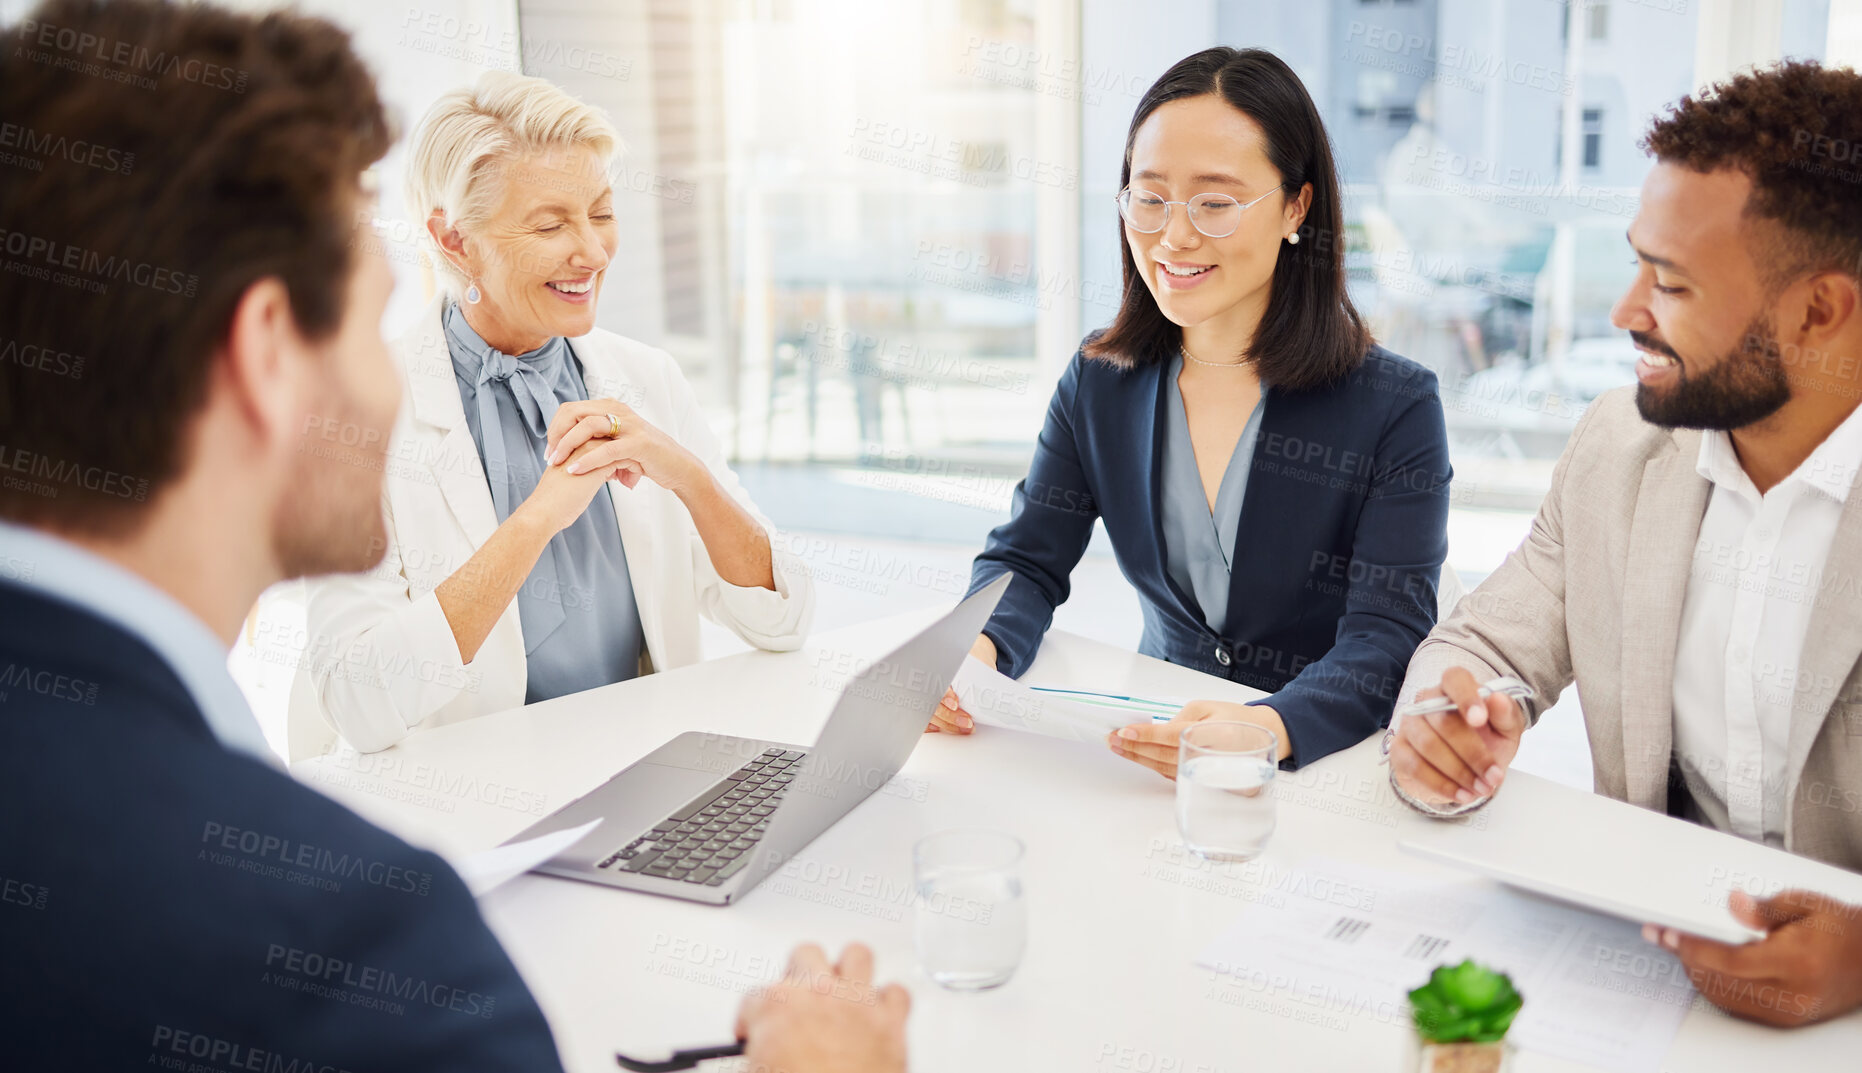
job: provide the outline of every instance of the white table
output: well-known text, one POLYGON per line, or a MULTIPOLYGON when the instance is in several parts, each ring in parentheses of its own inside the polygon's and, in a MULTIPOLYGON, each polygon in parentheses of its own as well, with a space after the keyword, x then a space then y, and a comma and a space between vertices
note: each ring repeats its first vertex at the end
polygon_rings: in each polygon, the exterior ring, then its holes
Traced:
MULTIPOLYGON (((1207 941, 1248 910, 1260 888, 1249 880, 1313 856, 1344 857, 1395 870, 1448 874, 1396 848, 1398 838, 1535 837, 1578 831, 1777 875, 1780 854, 1517 772, 1478 829, 1435 823, 1413 815, 1391 797, 1372 741, 1281 778, 1279 829, 1259 865, 1224 874, 1185 857, 1174 831, 1172 783, 1099 747, 986 728, 970 738, 926 735, 901 774, 733 908, 720 909, 540 876, 523 876, 483 899, 482 909, 547 1012, 570 1070, 609 1073, 615 1050, 727 1039, 741 994, 775 976, 795 943, 865 941, 876 950, 881 979, 902 980, 914 993, 910 1043, 914 1070, 1223 1073, 1251 1070, 1398 1071, 1409 1028, 1398 1018, 1324 1012, 1265 992, 1243 1002, 1192 961, 1207 941), (984 994, 949 994, 916 973, 912 951, 910 845, 924 833, 970 823, 1005 828, 1024 839, 1030 941, 1019 973, 1006 987, 984 994)), ((847 677, 933 617, 917 613, 819 636, 797 654, 747 653, 413 735, 384 754, 339 753, 295 766, 294 773, 404 837, 453 855, 494 846, 687 728, 810 743, 847 677)), ((1666 1070, 1854 1070, 1862 1047, 1862 1014, 1788 1033, 1754 1026, 1696 1007, 1667 1058, 1666 1070)), ((1027 680, 1136 694, 1249 700, 1253 690, 1056 631, 1027 680)), ((1862 879, 1793 858, 1789 865, 1841 885, 1862 901, 1862 879)), ((1579 1068, 1527 1053, 1516 1068, 1537 1071, 1579 1068)))

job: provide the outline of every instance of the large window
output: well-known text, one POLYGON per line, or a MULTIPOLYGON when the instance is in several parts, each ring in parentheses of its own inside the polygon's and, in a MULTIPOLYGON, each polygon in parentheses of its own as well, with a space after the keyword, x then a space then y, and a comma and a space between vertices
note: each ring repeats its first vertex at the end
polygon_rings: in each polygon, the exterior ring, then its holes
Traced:
POLYGON ((1115 0, 622 0, 593 7, 568 0, 519 0, 523 40, 573 41, 625 60, 625 77, 591 69, 571 52, 524 49, 524 66, 609 109, 632 146, 623 174, 624 246, 603 297, 603 325, 673 350, 693 381, 751 488, 783 527, 906 544, 954 573, 1006 510, 1056 376, 1084 329, 1107 323, 1117 302, 1121 253, 1112 203, 1125 129, 1140 94, 1172 61, 1215 42, 1273 48, 1302 75, 1327 120, 1346 187, 1352 293, 1386 345, 1437 370, 1446 389, 1457 476, 1450 563, 1475 582, 1519 540, 1577 417, 1599 392, 1632 379, 1634 353, 1607 317, 1631 270, 1622 242, 1648 162, 1635 143, 1651 116, 1710 74, 1775 55, 1820 56, 1832 22, 1827 2, 1800 0, 1702 22, 1699 3, 1527 0, 1326 0, 1301 6, 1254 0, 1135 5, 1115 0))
POLYGON ((771 490, 778 515, 789 501, 812 505, 778 520, 791 525, 977 542, 1006 501, 1076 324, 1079 288, 1064 227, 1043 231, 1045 217, 1068 222, 1081 185, 1075 144, 1078 84, 1065 19, 1032 0, 630 0, 596 10, 562 0, 524 0, 524 35, 577 33, 635 61, 624 83, 537 61, 526 66, 611 111, 632 146, 626 170, 644 181, 624 184, 624 246, 603 297, 603 325, 674 351, 754 488, 771 490))
MULTIPOLYGON (((623 241, 602 296, 602 326, 673 352, 754 494, 816 571, 822 628, 955 598, 964 588, 968 564, 1023 473, 1055 379, 1085 330, 1108 322, 1120 291, 1120 237, 1113 206, 1126 127, 1141 92, 1176 59, 1215 43, 1273 48, 1298 71, 1325 116, 1344 175, 1352 294, 1386 346, 1435 368, 1444 384, 1456 473, 1449 565, 1474 583, 1520 541, 1579 413, 1597 393, 1630 380, 1632 356, 1607 316, 1630 271, 1623 239, 1648 162, 1635 144, 1651 115, 1707 78, 1780 56, 1862 58, 1862 10, 1818 0, 1716 6, 1681 0, 1170 0, 603 0, 442 0, 390 8, 354 0, 306 0, 353 30, 406 129, 437 95, 492 67, 546 76, 609 112, 630 147, 616 177, 623 241)), ((1096 542, 1056 625, 1135 645, 1139 629, 1135 598, 1096 542)), ((397 335, 421 306, 424 280, 398 194, 401 146, 383 163, 383 206, 400 283, 387 328, 397 335)), ((257 686, 261 711, 281 710, 291 653, 279 672, 257 686)), ((0 0, 10 18, 25 14, 25 0, 0 0)))

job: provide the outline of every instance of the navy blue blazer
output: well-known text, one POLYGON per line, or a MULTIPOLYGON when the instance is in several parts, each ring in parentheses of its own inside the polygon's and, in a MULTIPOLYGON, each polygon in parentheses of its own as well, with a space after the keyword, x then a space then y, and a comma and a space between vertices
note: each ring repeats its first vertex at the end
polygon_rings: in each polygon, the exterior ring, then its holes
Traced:
POLYGON ((1285 766, 1296 767, 1357 743, 1386 724, 1409 659, 1436 621, 1436 589, 1445 555, 1451 467, 1436 376, 1424 367, 1374 345, 1358 369, 1331 387, 1297 392, 1268 388, 1239 522, 1224 635, 1210 631, 1195 600, 1172 581, 1166 567, 1161 504, 1161 460, 1171 386, 1161 366, 1125 369, 1075 353, 1053 396, 1028 475, 1015 489, 1010 520, 992 532, 972 571, 972 593, 1006 571, 1015 577, 984 632, 997 644, 999 670, 1018 678, 1031 663, 1057 606, 1070 594, 1069 575, 1089 544, 1095 518, 1103 519, 1121 570, 1139 594, 1145 620, 1140 652, 1264 690, 1287 727, 1292 752, 1285 766))
POLYGON ((282 773, 219 745, 180 680, 146 644, 95 614, 0 581, 0 997, 8 1068, 105 1070, 187 1068, 353 1071, 561 1070, 549 1027, 514 967, 481 920, 471 894, 441 858, 405 844, 282 773))

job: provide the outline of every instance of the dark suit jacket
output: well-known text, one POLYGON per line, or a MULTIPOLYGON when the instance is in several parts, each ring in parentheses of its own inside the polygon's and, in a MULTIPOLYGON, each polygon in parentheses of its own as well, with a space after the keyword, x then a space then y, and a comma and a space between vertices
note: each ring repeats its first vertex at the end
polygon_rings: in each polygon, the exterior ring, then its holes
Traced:
POLYGON ((544 1017, 457 876, 437 855, 415 849, 281 773, 219 744, 168 664, 140 640, 89 612, 0 581, 0 997, 7 1068, 109 1070, 180 1068, 381 1071, 560 1070, 560 1063, 544 1017))
POLYGON ((1408 660, 1436 620, 1436 587, 1445 555, 1451 469, 1436 376, 1417 364, 1373 346, 1360 368, 1332 387, 1299 392, 1268 389, 1236 538, 1225 635, 1210 631, 1194 599, 1167 574, 1161 510, 1161 458, 1171 386, 1160 365, 1127 370, 1076 355, 1057 385, 1028 475, 1016 488, 1010 520, 992 532, 973 569, 971 592, 1007 571, 1016 577, 985 630, 998 647, 1000 670, 1017 677, 1031 664, 1055 607, 1068 598, 1070 573, 1088 545, 1095 518, 1103 519, 1121 570, 1139 593, 1145 620, 1140 652, 1274 693, 1267 701, 1286 722, 1292 751, 1288 766, 1304 764, 1356 743, 1387 722, 1408 660))

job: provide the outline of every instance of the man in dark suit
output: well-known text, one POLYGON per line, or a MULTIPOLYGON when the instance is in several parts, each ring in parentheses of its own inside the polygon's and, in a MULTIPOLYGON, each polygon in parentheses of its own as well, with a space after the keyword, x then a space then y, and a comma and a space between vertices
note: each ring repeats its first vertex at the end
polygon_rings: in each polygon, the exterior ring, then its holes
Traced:
MULTIPOLYGON (((545 1018, 451 869, 293 781, 274 761, 225 665, 226 650, 259 592, 284 577, 368 568, 385 542, 379 503, 384 452, 401 393, 378 327, 392 279, 368 228, 363 176, 391 141, 375 88, 341 32, 320 20, 136 0, 50 0, 10 30, 0 80, 17 165, 0 188, 0 596, 0 994, 9 1069, 551 1070, 561 1067, 545 1018)), ((837 965, 803 946, 788 981, 746 1005, 739 1024, 755 1066, 774 1069, 903 1070, 904 991, 871 987, 871 955, 854 946, 837 965)))

